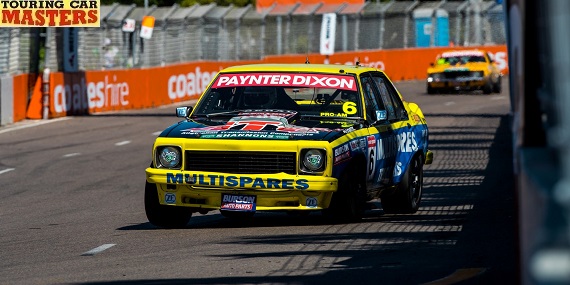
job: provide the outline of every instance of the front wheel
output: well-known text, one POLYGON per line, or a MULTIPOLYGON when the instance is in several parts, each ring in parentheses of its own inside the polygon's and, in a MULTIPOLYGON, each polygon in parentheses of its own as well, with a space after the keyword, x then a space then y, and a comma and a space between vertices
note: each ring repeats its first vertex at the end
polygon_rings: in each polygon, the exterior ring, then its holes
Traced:
POLYGON ((423 160, 421 155, 416 155, 412 160, 400 183, 396 188, 395 192, 381 194, 381 202, 384 212, 390 214, 411 214, 417 212, 421 199, 423 187, 423 160))
POLYGON ((323 214, 334 221, 352 221, 361 219, 365 210, 366 203, 364 178, 362 178, 362 172, 357 170, 357 168, 349 166, 349 170, 345 170, 339 179, 338 186, 338 190, 333 195, 330 203, 329 208, 323 210, 323 214))
POLYGON ((486 81, 484 86, 483 87, 483 94, 485 94, 487 95, 492 93, 493 89, 493 85, 491 81, 491 79, 487 80, 489 81, 486 81))
POLYGON ((495 83, 493 85, 493 92, 496 93, 501 93, 502 89, 501 78, 499 77, 495 83))
POLYGON ((145 195, 144 202, 146 215, 150 223, 158 227, 165 228, 182 228, 187 225, 192 215, 192 213, 189 208, 164 205, 160 205, 158 195, 156 184, 146 182, 145 189, 145 195))

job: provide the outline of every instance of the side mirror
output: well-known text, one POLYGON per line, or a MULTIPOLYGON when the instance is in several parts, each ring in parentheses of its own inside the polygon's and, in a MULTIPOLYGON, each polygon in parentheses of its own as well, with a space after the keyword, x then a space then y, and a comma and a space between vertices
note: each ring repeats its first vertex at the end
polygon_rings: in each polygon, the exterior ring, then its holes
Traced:
POLYGON ((190 114, 191 113, 193 108, 191 106, 189 107, 177 107, 176 110, 176 116, 178 117, 182 117, 187 118, 190 114))

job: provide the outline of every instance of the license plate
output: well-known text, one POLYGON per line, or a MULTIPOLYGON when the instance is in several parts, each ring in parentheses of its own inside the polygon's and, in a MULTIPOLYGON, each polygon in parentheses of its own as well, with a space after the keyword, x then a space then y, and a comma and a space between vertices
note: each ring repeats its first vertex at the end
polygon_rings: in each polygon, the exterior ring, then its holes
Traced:
POLYGON ((239 211, 250 212, 254 212, 256 209, 256 196, 250 195, 242 195, 226 194, 222 194, 221 210, 239 211))

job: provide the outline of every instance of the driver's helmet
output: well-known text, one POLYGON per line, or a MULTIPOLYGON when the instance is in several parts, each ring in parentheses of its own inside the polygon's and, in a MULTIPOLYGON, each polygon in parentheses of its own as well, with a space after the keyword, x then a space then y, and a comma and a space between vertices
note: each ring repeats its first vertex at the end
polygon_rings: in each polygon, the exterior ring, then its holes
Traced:
POLYGON ((277 100, 277 96, 276 91, 274 87, 246 87, 243 93, 243 103, 244 107, 249 108, 273 108, 277 100))

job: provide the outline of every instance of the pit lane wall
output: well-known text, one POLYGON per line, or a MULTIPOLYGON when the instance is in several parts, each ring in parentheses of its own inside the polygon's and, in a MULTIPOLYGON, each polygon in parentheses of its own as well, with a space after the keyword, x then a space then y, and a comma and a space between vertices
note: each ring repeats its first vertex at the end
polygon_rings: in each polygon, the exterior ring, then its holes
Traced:
MULTIPOLYGON (((331 64, 355 64, 358 60, 361 65, 371 66, 384 70, 393 81, 411 80, 425 80, 427 68, 437 55, 450 49, 448 46, 441 48, 417 48, 389 50, 372 50, 336 53, 328 58, 319 54, 275 56, 270 56, 261 60, 243 61, 205 61, 142 69, 94 71, 94 70, 70 73, 54 72, 49 75, 49 86, 43 86, 41 77, 28 74, 13 76, 13 111, 12 120, 7 120, 8 123, 29 119, 47 119, 43 107, 43 96, 47 95, 49 110, 47 118, 54 118, 72 115, 82 115, 101 112, 148 108, 180 102, 198 98, 219 70, 234 65, 258 63, 304 63, 307 59, 312 63, 325 63, 326 59, 331 64)), ((507 45, 497 45, 499 46, 463 47, 454 48, 458 50, 479 48, 491 52, 504 75, 508 73, 507 45)))

